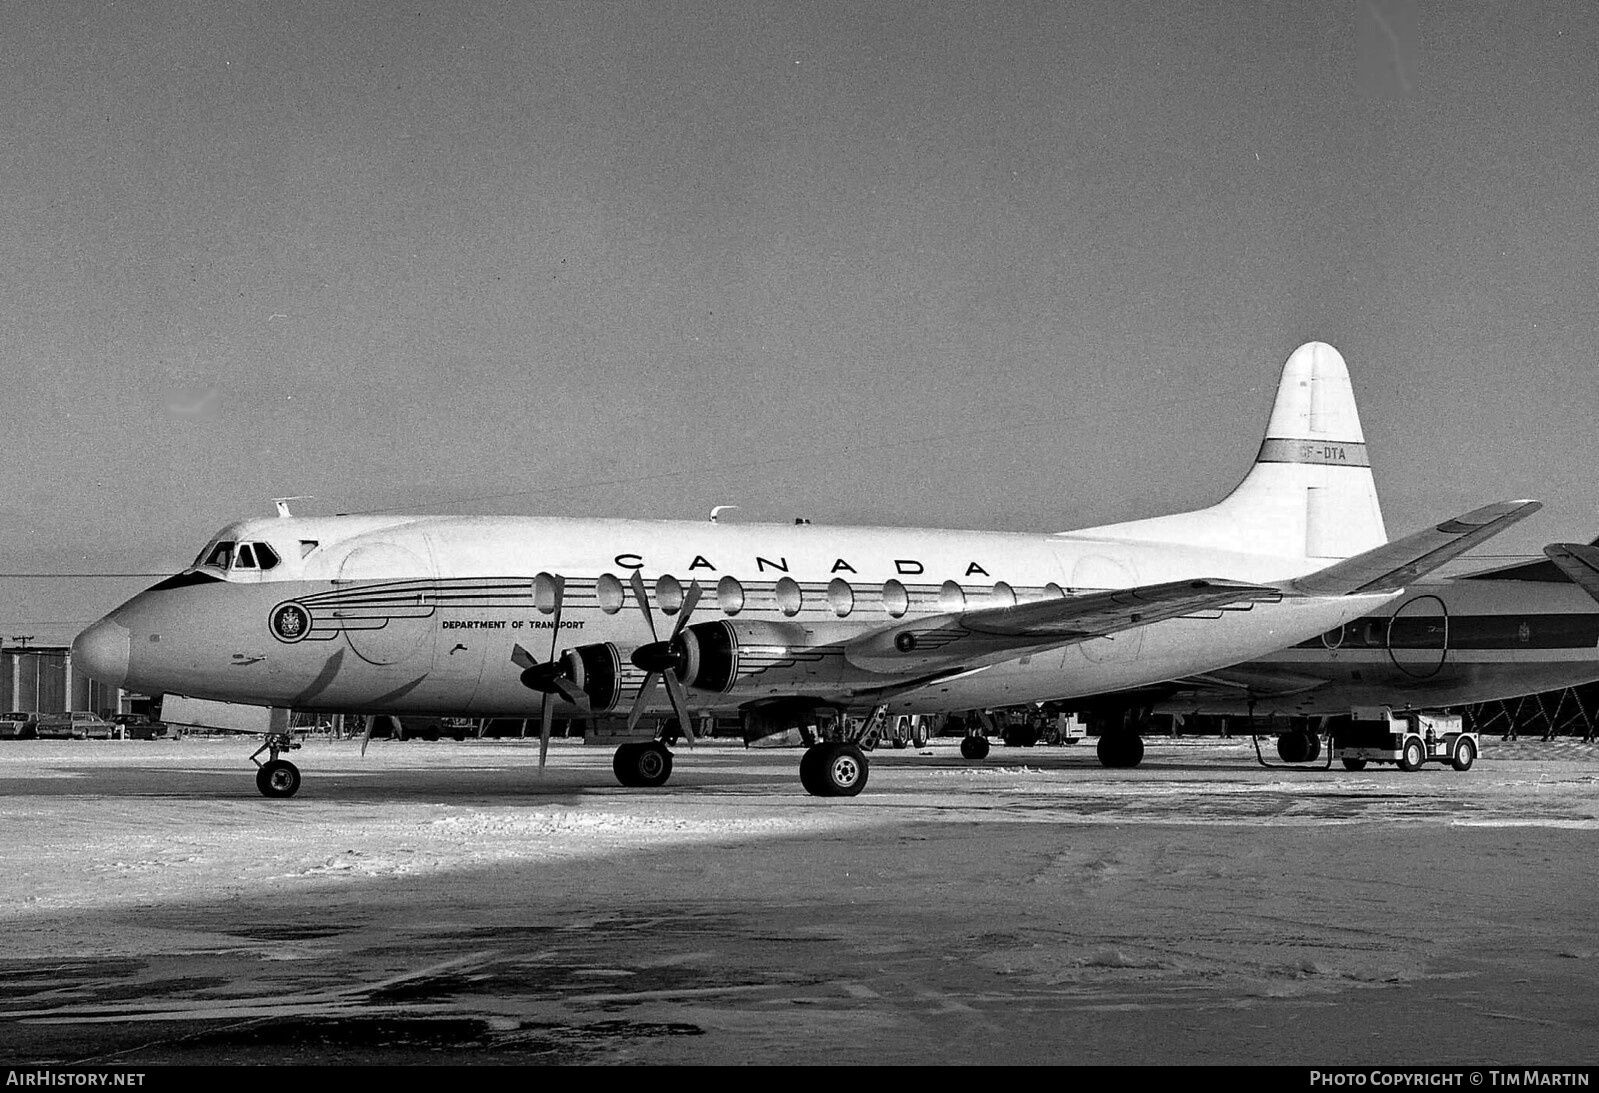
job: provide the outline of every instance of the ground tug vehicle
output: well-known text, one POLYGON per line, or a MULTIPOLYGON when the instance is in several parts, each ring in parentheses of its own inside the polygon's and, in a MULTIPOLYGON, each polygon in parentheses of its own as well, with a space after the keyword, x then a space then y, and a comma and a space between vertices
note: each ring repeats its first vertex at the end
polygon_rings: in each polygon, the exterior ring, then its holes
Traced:
POLYGON ((1340 760, 1345 768, 1354 771, 1362 770, 1370 763, 1392 763, 1406 771, 1415 771, 1428 762, 1448 763, 1457 771, 1469 771, 1479 751, 1478 732, 1466 729, 1462 715, 1432 711, 1394 711, 1387 707, 1354 708, 1349 722, 1334 725, 1331 734, 1332 758, 1340 760))

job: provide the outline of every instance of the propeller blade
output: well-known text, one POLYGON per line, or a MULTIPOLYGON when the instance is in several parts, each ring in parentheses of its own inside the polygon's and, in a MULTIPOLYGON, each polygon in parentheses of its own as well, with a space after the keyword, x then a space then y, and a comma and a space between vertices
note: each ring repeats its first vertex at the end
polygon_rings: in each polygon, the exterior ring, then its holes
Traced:
POLYGON ((374 724, 376 719, 375 715, 367 715, 365 718, 365 729, 363 734, 360 754, 364 758, 369 743, 373 733, 374 724))
POLYGON ((546 692, 542 698, 539 767, 541 773, 545 766, 549 741, 552 729, 554 697, 552 693, 546 692))
POLYGON ((554 606, 552 622, 552 632, 550 653, 547 659, 552 662, 556 660, 556 655, 559 638, 559 629, 564 599, 564 578, 558 575, 551 575, 554 587, 554 606))
POLYGON ((701 596, 702 590, 698 582, 694 580, 686 594, 670 637, 669 641, 677 639, 686 625, 689 618, 701 596))
POLYGON ((695 738, 691 725, 691 719, 688 711, 684 689, 673 671, 669 670, 662 675, 676 716, 686 742, 691 746, 695 743, 695 738))
POLYGON ((563 698, 576 707, 585 715, 589 714, 592 708, 589 696, 574 683, 570 678, 564 676, 554 679, 553 685, 563 698))
POLYGON ((510 659, 516 666, 524 671, 535 666, 538 662, 519 644, 514 644, 510 659))
POLYGON ((634 729, 641 718, 649 697, 653 690, 656 679, 659 678, 660 673, 649 672, 642 683, 627 720, 627 728, 630 732, 634 729))
POLYGON ((653 616, 649 605, 646 587, 640 571, 635 569, 632 574, 630 583, 634 592, 636 601, 647 623, 651 636, 652 643, 659 640, 653 616))

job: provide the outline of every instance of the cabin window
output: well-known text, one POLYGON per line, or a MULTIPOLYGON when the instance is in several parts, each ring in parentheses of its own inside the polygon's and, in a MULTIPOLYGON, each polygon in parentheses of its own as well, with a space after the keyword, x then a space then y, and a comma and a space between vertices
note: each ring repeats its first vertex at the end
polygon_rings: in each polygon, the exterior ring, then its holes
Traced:
POLYGON ((777 582, 774 590, 777 604, 783 615, 793 617, 799 613, 803 605, 803 594, 799 585, 792 578, 784 577, 777 582))
POLYGON ((829 584, 827 591, 827 597, 829 605, 836 615, 842 618, 848 616, 852 611, 854 604, 854 595, 853 590, 849 583, 842 578, 834 578, 829 584))
POLYGON ((1009 607, 1016 605, 1016 596, 1014 591, 1008 583, 1001 581, 993 586, 991 606, 1002 607, 1009 607))
POLYGON ((885 582, 882 592, 882 604, 884 609, 891 617, 896 618, 902 617, 909 608, 909 596, 903 584, 893 579, 885 582))
POLYGON ((534 578, 532 591, 535 606, 541 613, 550 614, 554 612, 558 606, 559 581, 547 572, 541 572, 534 578))
POLYGON ((941 611, 948 613, 958 612, 964 610, 966 601, 964 590, 957 582, 950 580, 944 582, 941 588, 939 596, 939 607, 941 611))
POLYGON ((682 584, 670 574, 664 574, 656 581, 655 592, 657 606, 665 615, 676 615, 682 606, 684 598, 682 584))
POLYGON ((620 611, 624 602, 624 587, 619 579, 611 573, 604 573, 596 581, 596 597, 600 607, 605 614, 613 615, 620 611))
POLYGON ((742 585, 735 577, 730 575, 722 577, 717 586, 717 597, 720 608, 726 614, 730 616, 736 615, 743 609, 745 601, 745 594, 742 585))
POLYGON ((302 559, 318 548, 320 542, 316 540, 298 540, 302 559))

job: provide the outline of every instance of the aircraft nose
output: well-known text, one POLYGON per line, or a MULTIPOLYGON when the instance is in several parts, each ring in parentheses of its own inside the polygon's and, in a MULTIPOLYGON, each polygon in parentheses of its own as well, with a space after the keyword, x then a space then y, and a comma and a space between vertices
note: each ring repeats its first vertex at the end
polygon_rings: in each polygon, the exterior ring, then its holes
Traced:
POLYGON ((103 618, 80 633, 72 643, 71 654, 73 667, 100 683, 121 687, 127 677, 131 642, 129 629, 108 618, 103 618))

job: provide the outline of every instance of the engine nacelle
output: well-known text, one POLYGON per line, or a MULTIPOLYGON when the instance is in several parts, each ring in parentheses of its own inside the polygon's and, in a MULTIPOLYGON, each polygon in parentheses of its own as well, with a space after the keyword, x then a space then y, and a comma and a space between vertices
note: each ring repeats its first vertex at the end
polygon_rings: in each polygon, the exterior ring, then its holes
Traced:
POLYGON ((566 675, 589 698, 592 710, 596 714, 607 713, 614 709, 620 695, 622 663, 617 647, 609 642, 581 646, 565 651, 561 659, 566 675))

